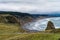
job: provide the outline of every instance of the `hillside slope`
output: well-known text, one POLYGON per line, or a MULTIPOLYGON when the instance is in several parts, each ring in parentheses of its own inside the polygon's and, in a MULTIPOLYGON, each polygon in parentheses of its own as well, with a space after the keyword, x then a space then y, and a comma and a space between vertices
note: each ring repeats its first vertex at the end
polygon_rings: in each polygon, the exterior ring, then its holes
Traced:
POLYGON ((48 33, 29 33, 31 34, 27 33, 22 33, 24 34, 20 33, 20 34, 15 33, 13 34, 1 34, 0 38, 1 37, 0 39, 3 40, 59 40, 60 38, 60 34, 48 33), (4 35, 5 35, 5 36, 4 37, 4 35))
POLYGON ((8 14, 0 14, 0 33, 5 32, 5 33, 8 32, 24 32, 26 30, 23 30, 20 24, 18 23, 20 23, 18 18, 15 17, 15 16, 8 14))

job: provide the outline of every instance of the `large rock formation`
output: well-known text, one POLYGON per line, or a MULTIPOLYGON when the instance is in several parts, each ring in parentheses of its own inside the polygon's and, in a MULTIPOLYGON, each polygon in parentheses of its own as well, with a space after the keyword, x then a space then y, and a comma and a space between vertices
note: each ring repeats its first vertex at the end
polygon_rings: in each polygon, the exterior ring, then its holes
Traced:
POLYGON ((55 27, 53 23, 54 22, 48 21, 47 27, 46 30, 51 30, 55 29, 55 27))

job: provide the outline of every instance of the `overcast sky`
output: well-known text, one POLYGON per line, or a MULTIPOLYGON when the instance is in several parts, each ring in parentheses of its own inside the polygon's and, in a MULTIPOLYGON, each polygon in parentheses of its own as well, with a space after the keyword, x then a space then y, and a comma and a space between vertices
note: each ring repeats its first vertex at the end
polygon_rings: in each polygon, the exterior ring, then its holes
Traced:
POLYGON ((41 13, 46 12, 59 12, 60 10, 60 0, 0 0, 0 11, 12 11, 25 12, 31 13, 32 11, 32 13, 36 12, 37 13, 38 12, 39 13, 43 12, 41 13))

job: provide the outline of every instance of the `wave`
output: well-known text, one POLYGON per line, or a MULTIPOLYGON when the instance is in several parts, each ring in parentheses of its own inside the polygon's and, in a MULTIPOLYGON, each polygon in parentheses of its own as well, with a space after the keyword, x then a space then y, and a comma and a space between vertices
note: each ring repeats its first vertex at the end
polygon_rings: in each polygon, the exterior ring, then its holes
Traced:
POLYGON ((52 21, 54 24, 55 28, 60 28, 60 17, 54 17, 52 18, 40 19, 33 22, 28 23, 23 26, 24 29, 33 30, 41 31, 45 31, 46 27, 47 27, 47 23, 48 21, 52 21))

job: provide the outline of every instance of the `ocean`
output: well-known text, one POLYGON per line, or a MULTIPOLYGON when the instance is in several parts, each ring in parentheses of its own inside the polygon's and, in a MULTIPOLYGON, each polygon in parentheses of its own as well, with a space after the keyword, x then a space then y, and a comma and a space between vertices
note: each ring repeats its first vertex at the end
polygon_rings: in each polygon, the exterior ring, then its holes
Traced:
POLYGON ((48 21, 52 21, 55 27, 56 28, 60 28, 60 17, 51 17, 53 18, 48 18, 37 20, 33 22, 27 23, 23 26, 24 29, 33 30, 41 31, 45 31, 45 30, 47 26, 48 21))

